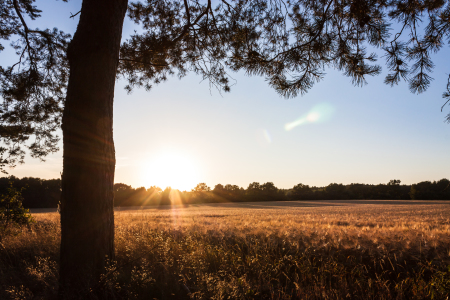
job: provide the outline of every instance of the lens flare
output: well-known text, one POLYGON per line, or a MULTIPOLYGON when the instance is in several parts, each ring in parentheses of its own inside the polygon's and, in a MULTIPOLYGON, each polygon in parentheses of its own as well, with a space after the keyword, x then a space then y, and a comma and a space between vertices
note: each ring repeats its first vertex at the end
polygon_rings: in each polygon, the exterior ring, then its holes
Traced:
POLYGON ((309 122, 316 122, 318 119, 319 121, 320 115, 316 112, 312 112, 307 115, 306 120, 309 122))
POLYGON ((268 130, 264 129, 263 132, 264 137, 267 142, 270 143, 272 142, 272 139, 270 133, 269 134, 268 130))
POLYGON ((328 121, 331 117, 334 112, 334 108, 330 105, 326 103, 322 103, 313 107, 308 113, 302 116, 296 120, 292 122, 285 124, 285 131, 289 131, 298 126, 309 123, 322 123, 328 121))
POLYGON ((268 147, 272 142, 272 136, 268 129, 260 128, 256 131, 256 133, 255 137, 258 144, 262 147, 268 147))
POLYGON ((182 203, 180 191, 177 189, 171 189, 170 193, 169 194, 169 198, 172 205, 181 205, 184 203, 182 203))

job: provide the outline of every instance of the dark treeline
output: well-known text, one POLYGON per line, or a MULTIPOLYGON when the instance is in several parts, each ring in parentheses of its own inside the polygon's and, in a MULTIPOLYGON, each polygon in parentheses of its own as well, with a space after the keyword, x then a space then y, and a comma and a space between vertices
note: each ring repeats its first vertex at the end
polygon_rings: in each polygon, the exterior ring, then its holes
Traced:
POLYGON ((46 208, 57 207, 60 200, 61 190, 61 179, 55 179, 47 180, 30 177, 25 177, 21 179, 14 176, 0 177, 0 195, 6 195, 10 182, 12 182, 14 187, 19 190, 22 189, 23 205, 26 208, 46 208))
MULTIPOLYGON (((129 185, 118 183, 114 184, 115 206, 143 206, 168 205, 172 204, 183 205, 203 203, 222 202, 282 201, 293 200, 357 200, 361 199, 382 200, 450 200, 450 181, 446 179, 432 182, 426 181, 411 185, 402 185, 400 180, 392 180, 386 184, 373 185, 354 183, 347 185, 332 183, 324 187, 309 186, 304 184, 297 184, 291 189, 279 189, 271 182, 261 184, 256 182, 252 183, 245 189, 236 185, 227 184, 227 185, 218 184, 212 189, 203 182, 190 191, 181 191, 169 188, 164 189, 154 186, 147 188, 143 187, 133 188, 129 185)), ((60 179, 45 180, 37 178, 27 177, 20 179, 13 176, 0 178, 0 195, 6 194, 10 181, 14 187, 19 189, 24 188, 22 194, 24 199, 23 206, 27 208, 43 208, 58 207, 61 183, 60 179)))

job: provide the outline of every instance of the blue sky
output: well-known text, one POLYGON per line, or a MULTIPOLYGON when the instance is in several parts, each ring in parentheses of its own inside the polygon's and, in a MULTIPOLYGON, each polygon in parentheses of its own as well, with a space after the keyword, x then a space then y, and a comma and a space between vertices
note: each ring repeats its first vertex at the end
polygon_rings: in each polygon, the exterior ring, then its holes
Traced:
MULTIPOLYGON (((449 177, 450 125, 443 121, 450 108, 441 113, 440 108, 444 102, 441 96, 447 83, 448 50, 446 49, 433 57, 436 67, 433 74, 434 79, 428 91, 420 95, 411 94, 405 82, 392 88, 383 83, 385 71, 380 76, 368 78, 368 86, 354 87, 349 78, 332 69, 328 70, 324 80, 315 85, 307 94, 288 100, 278 96, 261 77, 247 77, 242 73, 231 74, 237 80, 230 93, 221 94, 198 76, 192 74, 180 80, 174 77, 148 91, 136 89, 128 96, 123 88, 126 83, 120 79, 116 84, 114 128, 117 162, 115 181, 130 184, 135 187, 157 185, 163 187, 170 185, 175 188, 188 189, 203 181, 212 187, 218 183, 247 187, 249 183, 271 181, 279 188, 289 188, 299 183, 321 186, 334 182, 347 184, 354 182, 375 184, 387 182, 391 179, 399 179, 406 184, 449 177), (286 125, 302 118, 307 121, 287 131, 286 125)), ((47 0, 36 2, 45 11, 37 26, 30 22, 29 27, 55 27, 73 34, 78 19, 69 19, 70 12, 77 13, 81 1, 57 2, 47 0)), ((62 169, 62 151, 49 156, 44 164, 28 157, 25 163, 8 172, 18 177, 29 176, 45 178, 58 178, 62 169)), ((0 63, 7 66, 15 59, 9 51, 0 53, 0 63)), ((124 38, 134 29, 128 21, 124 29, 124 38)))

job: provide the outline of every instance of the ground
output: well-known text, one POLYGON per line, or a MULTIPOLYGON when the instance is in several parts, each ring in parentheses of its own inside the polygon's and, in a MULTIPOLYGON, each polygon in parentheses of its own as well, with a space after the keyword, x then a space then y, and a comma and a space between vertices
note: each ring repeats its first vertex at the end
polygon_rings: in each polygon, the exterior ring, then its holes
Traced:
MULTIPOLYGON (((450 203, 443 201, 372 201, 302 201, 205 204, 186 206, 138 207, 116 208, 115 218, 116 234, 116 257, 99 285, 107 288, 113 296, 119 299, 341 299, 448 299, 450 287, 450 203)), ((6 236, 0 249, 0 298, 21 299, 50 298, 56 296, 59 242, 59 215, 55 210, 32 210, 36 223, 29 228, 22 228, 17 236, 6 236)))

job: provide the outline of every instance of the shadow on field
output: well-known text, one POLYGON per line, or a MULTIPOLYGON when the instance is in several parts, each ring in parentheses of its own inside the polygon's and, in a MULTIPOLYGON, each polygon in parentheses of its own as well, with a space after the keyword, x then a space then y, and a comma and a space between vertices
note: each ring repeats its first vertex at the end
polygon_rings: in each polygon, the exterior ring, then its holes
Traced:
POLYGON ((213 208, 211 207, 222 208, 238 208, 261 209, 285 209, 305 207, 321 207, 338 206, 342 205, 330 202, 310 201, 311 202, 301 201, 281 201, 279 202, 252 202, 230 203, 222 203, 218 204, 212 203, 206 203, 198 206, 201 207, 206 207, 213 208))
MULTIPOLYGON (((141 206, 114 207, 116 212, 125 211, 159 210, 198 210, 215 208, 219 209, 230 208, 253 209, 281 209, 304 208, 322 207, 341 206, 353 206, 374 205, 378 206, 389 205, 407 206, 416 205, 439 205, 446 204, 450 205, 449 201, 425 201, 418 200, 414 201, 410 200, 316 200, 312 201, 276 201, 254 202, 239 202, 217 203, 189 204, 191 205, 181 205, 141 206)), ((37 209, 30 209, 30 213, 42 213, 57 212, 56 208, 41 208, 37 209)))
POLYGON ((403 205, 407 206, 414 205, 435 205, 450 204, 450 201, 427 201, 395 200, 314 200, 310 201, 276 201, 254 202, 239 202, 217 203, 210 203, 194 204, 182 206, 161 206, 157 209, 186 208, 200 208, 204 207, 213 208, 211 207, 220 208, 242 208, 263 209, 274 208, 279 209, 288 208, 317 207, 340 206, 376 205, 403 205))

